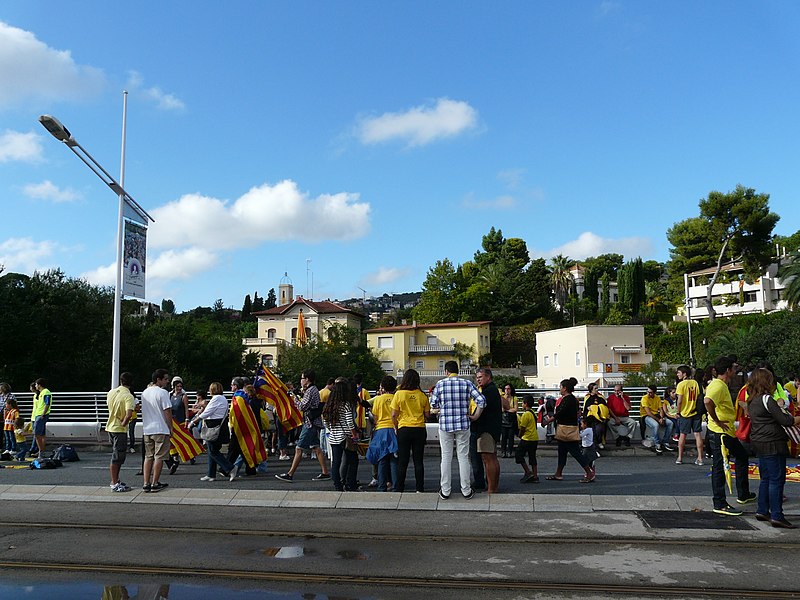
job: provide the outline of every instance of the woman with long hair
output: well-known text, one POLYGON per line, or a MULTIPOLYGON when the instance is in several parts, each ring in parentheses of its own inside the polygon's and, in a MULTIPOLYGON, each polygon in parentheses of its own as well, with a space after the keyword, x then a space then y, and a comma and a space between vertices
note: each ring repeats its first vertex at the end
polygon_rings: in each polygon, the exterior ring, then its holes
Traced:
POLYGON ((398 450, 398 472, 394 491, 403 492, 409 460, 413 454, 416 491, 420 493, 424 492, 424 472, 423 453, 427 437, 425 421, 430 413, 430 404, 427 396, 420 388, 420 375, 415 369, 407 369, 404 374, 391 403, 392 413, 392 419, 397 436, 398 450))
POLYGON ((556 430, 556 438, 558 446, 558 460, 556 472, 552 475, 548 475, 545 479, 563 481, 563 470, 566 464, 568 454, 572 455, 585 471, 585 475, 581 483, 592 483, 595 479, 595 471, 589 464, 581 449, 580 433, 578 428, 579 416, 579 404, 573 393, 575 386, 574 377, 560 381, 561 400, 556 408, 554 419, 557 425, 556 430))
POLYGON ((328 442, 331 448, 332 456, 331 472, 334 488, 338 491, 357 491, 357 481, 358 455, 353 446, 357 443, 357 434, 354 414, 356 407, 355 396, 347 379, 340 377, 335 380, 334 387, 324 405, 322 416, 324 424, 328 431, 328 442), (344 457, 344 485, 342 479, 342 461, 344 457))
POLYGON ((774 528, 797 528, 787 520, 782 510, 783 494, 786 476, 786 458, 789 454, 788 447, 789 438, 784 427, 800 424, 800 416, 794 418, 775 400, 776 380, 767 368, 757 368, 752 373, 747 384, 747 394, 748 412, 751 421, 750 434, 751 447, 758 457, 760 481, 756 519, 760 521, 769 521, 774 528))

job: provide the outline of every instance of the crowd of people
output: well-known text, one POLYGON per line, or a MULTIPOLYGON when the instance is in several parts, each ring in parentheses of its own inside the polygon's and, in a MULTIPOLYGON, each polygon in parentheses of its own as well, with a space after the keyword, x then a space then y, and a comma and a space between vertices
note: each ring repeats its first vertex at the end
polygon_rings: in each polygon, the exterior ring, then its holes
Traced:
MULTIPOLYGON (((135 423, 140 415, 143 491, 150 494, 169 486, 160 479, 164 466, 173 474, 184 460, 192 463, 204 445, 209 463, 202 482, 215 482, 219 474, 232 481, 244 470, 243 477, 265 472, 269 453, 292 464, 275 478, 291 484, 303 458, 315 458, 320 466, 316 481, 331 480, 335 491, 355 491, 363 488, 404 493, 409 469, 413 464, 414 491, 425 493, 424 456, 428 421, 437 421, 441 459, 438 496, 445 501, 453 494, 452 464, 455 453, 459 476, 457 491, 469 500, 476 490, 497 493, 500 479, 499 447, 502 458, 513 457, 521 470, 521 483, 539 483, 537 456, 540 426, 546 431, 546 442, 557 442, 557 468, 544 479, 559 482, 570 455, 585 471, 581 483, 592 483, 597 477, 595 465, 610 438, 617 447, 629 446, 638 428, 644 446, 656 454, 675 453, 677 465, 687 462, 686 438, 693 435, 697 454, 693 464, 701 466, 710 458, 713 512, 724 515, 743 514, 728 503, 724 487, 735 471, 736 504, 757 503, 756 518, 777 527, 794 528, 781 511, 787 456, 798 454, 800 415, 797 376, 783 386, 768 363, 742 369, 734 357, 721 357, 706 369, 678 366, 675 385, 660 390, 652 384, 641 398, 638 419, 631 416, 632 402, 619 383, 606 399, 595 383, 589 383, 582 404, 575 395, 576 378, 561 380, 559 397, 518 396, 512 384, 497 388, 490 368, 478 368, 474 383, 460 376, 456 361, 445 363, 446 376, 427 392, 422 390, 418 371, 406 369, 400 382, 386 374, 372 398, 363 386, 361 376, 331 378, 320 391, 312 369, 304 371, 293 399, 302 415, 302 426, 290 432, 279 420, 276 409, 260 397, 247 379, 235 376, 230 383, 232 398, 227 400, 221 382, 210 383, 207 393, 199 390, 191 407, 181 377, 170 378, 166 369, 156 369, 137 403, 131 373, 121 373, 119 386, 107 394, 109 417, 105 427, 111 444, 110 487, 116 493, 133 489, 119 479, 127 453, 136 452, 135 423), (749 457, 757 456, 760 476, 759 494, 749 491, 749 457), (361 455, 372 465, 372 481, 363 486, 357 477, 361 455), (294 443, 294 456, 286 451, 294 443)), ((3 453, 18 460, 44 454, 46 429, 53 398, 43 378, 33 382, 32 445, 25 443, 25 423, 9 384, 0 382, 0 409, 4 418, 3 453)))

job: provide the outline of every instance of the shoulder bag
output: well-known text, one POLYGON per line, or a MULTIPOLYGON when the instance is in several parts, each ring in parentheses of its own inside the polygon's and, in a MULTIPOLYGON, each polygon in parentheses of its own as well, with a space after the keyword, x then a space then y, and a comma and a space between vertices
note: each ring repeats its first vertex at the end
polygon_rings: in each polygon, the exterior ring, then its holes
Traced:
MULTIPOLYGON (((789 426, 782 426, 791 441, 795 443, 800 445, 800 425, 793 425, 789 426)), ((772 397, 768 395, 763 395, 762 400, 765 409, 769 412, 768 401, 772 399, 772 397)))
POLYGON ((200 436, 204 441, 214 442, 219 438, 222 427, 226 424, 227 413, 227 409, 225 414, 221 420, 219 425, 214 427, 208 427, 204 419, 203 424, 201 429, 200 436))
POLYGON ((580 441, 580 435, 578 425, 567 425, 557 424, 556 430, 555 439, 564 442, 576 442, 580 441))

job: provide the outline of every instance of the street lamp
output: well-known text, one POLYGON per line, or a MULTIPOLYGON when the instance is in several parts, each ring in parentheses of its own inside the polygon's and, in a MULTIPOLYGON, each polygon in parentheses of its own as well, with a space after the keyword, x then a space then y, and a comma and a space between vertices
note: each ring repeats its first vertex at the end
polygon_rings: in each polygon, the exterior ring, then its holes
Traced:
MULTIPOLYGON (((111 390, 119 385, 119 369, 121 321, 122 279, 124 220, 126 215, 132 219, 139 221, 145 225, 149 221, 155 221, 121 186, 74 138, 68 129, 55 117, 48 115, 41 115, 38 120, 53 137, 63 143, 107 185, 119 197, 119 205, 117 227, 116 273, 114 307, 113 340, 111 374, 111 390)), ((121 179, 124 183, 125 118, 127 105, 127 91, 124 95, 123 120, 123 133, 121 179)))

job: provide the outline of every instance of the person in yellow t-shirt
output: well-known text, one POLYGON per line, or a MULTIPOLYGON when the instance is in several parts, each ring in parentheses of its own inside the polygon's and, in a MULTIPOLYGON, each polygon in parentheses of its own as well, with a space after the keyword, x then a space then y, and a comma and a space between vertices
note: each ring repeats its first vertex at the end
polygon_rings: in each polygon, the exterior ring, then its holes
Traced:
POLYGON ((424 472, 423 453, 427 436, 425 422, 426 418, 430 413, 430 406, 427 395, 420 389, 420 377, 417 371, 413 369, 407 369, 391 403, 393 424, 397 434, 398 448, 398 473, 394 491, 403 492, 408 465, 412 452, 414 467, 416 488, 416 492, 424 492, 424 472))
POLYGON ((536 413, 534 408, 538 404, 532 396, 524 396, 522 400, 523 404, 523 411, 517 415, 518 427, 520 442, 517 447, 515 457, 516 463, 521 465, 525 475, 519 480, 523 483, 538 483, 538 465, 536 455, 539 441, 536 413), (530 466, 526 462, 526 455, 530 466))
POLYGON ((109 414, 106 429, 112 448, 112 455, 109 468, 111 479, 110 486, 113 492, 126 492, 132 489, 119 479, 120 471, 126 459, 127 435, 127 428, 133 414, 135 401, 130 389, 133 382, 133 377, 131 373, 125 372, 120 375, 120 386, 108 392, 107 397, 107 403, 109 414))
POLYGON ((672 434, 673 423, 665 417, 663 409, 663 401, 657 393, 657 387, 652 384, 648 386, 648 392, 641 398, 640 413, 640 417, 645 424, 646 430, 646 437, 643 441, 643 446, 652 448, 657 455, 661 455, 664 450, 673 451, 674 449, 669 444, 672 434))
POLYGON ((705 392, 704 402, 708 417, 708 426, 710 433, 712 460, 711 480, 714 506, 713 513, 736 516, 742 514, 741 510, 736 509, 728 505, 725 490, 725 475, 722 445, 726 447, 730 456, 735 460, 736 485, 739 504, 747 504, 755 501, 757 495, 749 491, 748 466, 748 454, 735 434, 734 422, 736 413, 727 383, 734 374, 733 360, 724 355, 715 362, 717 377, 710 382, 705 392))
POLYGON ((377 491, 388 491, 397 482, 397 474, 398 462, 396 454, 398 450, 398 444, 392 416, 392 403, 397 384, 394 377, 387 375, 382 378, 378 392, 380 394, 371 399, 372 405, 372 412, 375 422, 372 436, 366 457, 376 468, 375 478, 377 491))
POLYGON ((704 447, 702 433, 702 417, 697 414, 696 403, 701 394, 700 386, 692 377, 692 368, 686 364, 678 367, 676 374, 678 381, 676 389, 678 417, 678 452, 676 464, 682 464, 685 445, 687 435, 694 435, 697 451, 697 458, 694 463, 702 467, 704 447))

